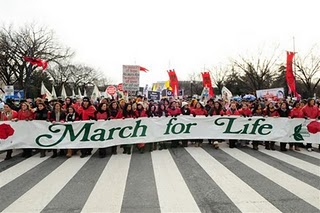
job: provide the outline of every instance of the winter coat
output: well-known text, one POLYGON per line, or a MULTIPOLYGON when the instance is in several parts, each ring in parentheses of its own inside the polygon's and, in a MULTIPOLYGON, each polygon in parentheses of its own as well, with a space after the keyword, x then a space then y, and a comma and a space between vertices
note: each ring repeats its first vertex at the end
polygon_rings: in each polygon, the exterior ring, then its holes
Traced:
POLYGON ((55 111, 51 111, 48 113, 48 117, 49 121, 54 122, 64 122, 66 117, 66 114, 62 111, 60 111, 60 116, 58 120, 57 121, 56 115, 57 117, 57 113, 55 111))
POLYGON ((298 108, 297 107, 293 108, 290 112, 290 117, 293 118, 303 118, 304 116, 302 110, 302 108, 298 108))
POLYGON ((94 114, 96 111, 95 107, 91 105, 87 108, 85 108, 81 106, 80 108, 79 106, 78 112, 80 116, 80 120, 88 120, 95 119, 95 115, 94 114))
POLYGON ((33 120, 34 116, 34 114, 31 110, 27 110, 23 111, 24 110, 19 110, 18 113, 18 117, 17 115, 18 120, 33 120))
POLYGON ((311 118, 309 119, 314 119, 318 117, 319 111, 317 107, 315 106, 309 106, 307 105, 303 107, 302 110, 304 117, 311 118))
POLYGON ((34 113, 34 119, 37 120, 48 120, 48 110, 44 108, 45 109, 39 110, 37 109, 34 113))

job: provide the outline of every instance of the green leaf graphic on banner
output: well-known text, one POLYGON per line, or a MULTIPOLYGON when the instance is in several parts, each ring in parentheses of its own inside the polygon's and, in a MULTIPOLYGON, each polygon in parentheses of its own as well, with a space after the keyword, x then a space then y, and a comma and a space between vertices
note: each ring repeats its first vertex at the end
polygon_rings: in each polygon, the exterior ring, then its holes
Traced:
POLYGON ((299 125, 294 128, 294 134, 293 135, 295 140, 298 141, 304 141, 304 139, 302 135, 301 136, 300 132, 302 128, 302 124, 299 125))
POLYGON ((302 128, 302 124, 299 125, 294 128, 294 132, 296 133, 300 133, 300 132, 302 128))
POLYGON ((304 139, 302 135, 298 133, 299 134, 294 134, 294 139, 297 141, 304 141, 304 139))

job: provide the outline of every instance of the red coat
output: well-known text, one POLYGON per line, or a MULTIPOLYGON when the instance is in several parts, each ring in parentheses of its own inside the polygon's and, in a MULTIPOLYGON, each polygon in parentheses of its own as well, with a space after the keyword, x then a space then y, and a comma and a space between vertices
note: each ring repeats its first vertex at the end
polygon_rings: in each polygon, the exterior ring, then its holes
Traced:
POLYGON ((232 111, 230 110, 232 109, 228 109, 226 113, 226 115, 240 115, 239 111, 238 110, 232 111))
POLYGON ((196 115, 207 115, 207 111, 205 109, 201 108, 195 108, 197 109, 192 109, 191 112, 191 114, 196 115))
POLYGON ((310 118, 310 119, 314 119, 318 117, 319 116, 318 113, 319 115, 319 110, 316 106, 312 106, 312 107, 307 105, 303 107, 302 110, 304 116, 310 118))
POLYGON ((293 118, 303 118, 304 116, 301 108, 294 107, 291 111, 290 113, 290 117, 293 118))
POLYGON ((94 114, 96 110, 94 106, 91 105, 87 108, 86 109, 81 106, 78 111, 79 111, 80 116, 82 120, 90 120, 91 118, 95 118, 95 115, 94 114))
POLYGON ((31 110, 27 110, 25 111, 19 110, 18 113, 18 117, 17 115, 18 120, 33 120, 34 116, 34 114, 31 110))
POLYGON ((181 113, 181 112, 180 108, 176 107, 175 109, 169 108, 167 109, 169 116, 174 116, 182 114, 181 113))
POLYGON ((11 118, 9 119, 8 118, 5 113, 6 112, 1 112, 0 122, 1 121, 5 121, 9 120, 14 119, 18 117, 18 113, 14 110, 11 110, 11 114, 12 114, 11 118))
POLYGON ((142 117, 148 117, 147 112, 144 110, 142 110, 139 114, 139 111, 137 110, 135 110, 135 114, 137 118, 142 117))
POLYGON ((104 113, 99 112, 98 111, 95 115, 96 120, 105 120, 109 117, 108 116, 107 112, 102 112, 104 113))
POLYGON ((279 117, 280 115, 277 110, 273 110, 275 111, 270 111, 268 112, 270 113, 266 112, 266 116, 273 117, 279 117))
POLYGON ((240 115, 245 116, 252 116, 252 111, 248 108, 246 109, 240 109, 239 111, 240 115))

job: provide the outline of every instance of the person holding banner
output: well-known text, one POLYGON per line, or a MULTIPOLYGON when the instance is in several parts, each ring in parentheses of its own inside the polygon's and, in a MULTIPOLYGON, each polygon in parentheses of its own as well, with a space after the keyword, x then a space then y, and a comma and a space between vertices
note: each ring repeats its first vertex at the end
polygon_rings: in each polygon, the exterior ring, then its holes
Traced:
MULTIPOLYGON (((43 100, 39 101, 38 101, 37 105, 34 111, 34 120, 46 120, 44 121, 48 120, 48 115, 49 111, 47 109, 46 105, 42 102, 41 101, 43 100)), ((40 158, 42 158, 46 156, 45 152, 47 151, 45 149, 41 149, 40 152, 40 158)))
MULTIPOLYGON (((21 108, 18 112, 18 114, 17 118, 14 119, 16 120, 23 120, 30 121, 34 119, 34 115, 33 111, 30 106, 26 101, 25 101, 21 103, 21 108)), ((28 158, 32 156, 32 149, 23 149, 22 157, 28 158)))
MULTIPOLYGON (((303 116, 307 119, 317 119, 319 116, 319 110, 317 106, 315 104, 315 99, 311 98, 309 98, 306 105, 302 108, 302 110, 303 116)), ((313 151, 312 145, 311 143, 307 143, 306 148, 309 152, 313 151)))
MULTIPOLYGON (((300 103, 299 101, 295 101, 292 107, 293 107, 290 112, 290 116, 289 117, 293 119, 294 118, 303 118, 304 116, 302 110, 301 106, 300 108, 300 103)), ((299 145, 303 144, 301 143, 289 143, 289 150, 293 151, 293 146, 296 151, 300 151, 299 145)))
MULTIPOLYGON (((74 107, 71 105, 69 105, 69 107, 67 109, 65 121, 67 122, 71 122, 78 121, 79 119, 79 115, 76 111, 74 107)), ((68 149, 67 152, 66 157, 68 158, 72 157, 73 154, 77 152, 77 149, 68 149)))
MULTIPOLYGON (((17 119, 18 115, 18 114, 15 110, 11 109, 10 104, 9 106, 6 102, 3 106, 3 110, 0 111, 1 115, 0 113, 0 121, 8 121, 17 119)), ((12 154, 13 150, 7 150, 7 151, 6 155, 5 160, 8 160, 12 158, 12 154)))
MULTIPOLYGON (((105 103, 100 103, 97 108, 97 111, 94 112, 94 117, 96 121, 99 120, 107 120, 109 116, 108 115, 108 105, 105 103)), ((101 158, 105 158, 106 156, 106 152, 107 148, 99 148, 99 157, 101 158)))
MULTIPOLYGON (((136 118, 144 117, 148 117, 147 113, 144 107, 143 102, 139 101, 141 102, 139 102, 135 105, 138 105, 135 107, 137 107, 135 111, 135 114, 136 118)), ((142 155, 143 152, 144 154, 145 147, 145 143, 139 143, 137 145, 138 149, 142 155)))
MULTIPOLYGON (((109 117, 107 118, 114 119, 122 119, 123 117, 122 111, 119 106, 117 102, 115 101, 111 101, 109 105, 109 117)), ((117 153, 117 146, 112 146, 111 148, 112 154, 116 155, 117 153)))
MULTIPOLYGON (((237 111, 237 106, 235 102, 231 102, 230 107, 226 112, 226 115, 231 116, 229 115, 240 116, 240 114, 238 110, 237 111)), ((235 148, 237 140, 231 139, 229 141, 229 148, 235 148)))
MULTIPOLYGON (((265 115, 268 117, 278 117, 280 116, 277 109, 275 107, 273 103, 274 102, 270 102, 267 106, 265 115)), ((269 150, 272 149, 270 150, 275 150, 275 142, 271 141, 270 143, 270 141, 266 141, 265 144, 265 149, 269 150)))
MULTIPOLYGON (((167 117, 169 116, 169 114, 164 103, 160 102, 158 105, 157 112, 157 116, 160 117, 164 116, 167 117)), ((159 150, 166 149, 167 149, 166 143, 164 142, 159 142, 159 150)))
MULTIPOLYGON (((151 102, 150 100, 149 105, 149 106, 147 110, 147 114, 149 118, 157 117, 156 105, 152 102, 154 101, 151 102)), ((153 150, 157 150, 157 143, 155 142, 153 143, 149 143, 149 151, 152 152, 153 150)))
MULTIPOLYGON (((177 102, 174 100, 173 99, 169 105, 168 110, 169 117, 170 116, 175 117, 180 115, 181 114, 181 110, 180 109, 177 105, 177 102)), ((179 144, 179 140, 172 140, 171 143, 171 148, 177 148, 179 144)))
MULTIPOLYGON (((184 115, 189 116, 191 115, 191 111, 188 103, 186 102, 182 102, 181 107, 181 114, 184 115)), ((185 140, 181 140, 183 148, 184 147, 188 147, 188 139, 183 139, 185 140)))
MULTIPOLYGON (((94 114, 96 110, 94 106, 92 104, 89 98, 88 97, 84 97, 82 101, 82 103, 78 110, 79 116, 80 116, 80 120, 91 120, 95 119, 95 115, 94 114)), ((85 149, 82 149, 80 150, 81 152, 80 158, 83 158, 89 155, 91 155, 92 149, 93 148, 89 148, 85 149)))
MULTIPOLYGON (((198 104, 196 104, 194 109, 191 110, 191 113, 194 117, 199 116, 208 116, 208 114, 204 107, 203 103, 199 102, 196 103, 198 104)), ((197 139, 193 141, 197 144, 194 146, 198 147, 201 147, 203 142, 203 139, 197 139)))
MULTIPOLYGON (((48 114, 48 120, 53 123, 58 122, 64 122, 65 120, 65 113, 62 109, 62 105, 58 102, 57 101, 54 105, 53 111, 50 111, 48 114)), ((52 154, 51 158, 55 158, 59 155, 58 154, 56 149, 53 150, 53 156, 52 154)), ((66 151, 61 149, 59 153, 60 156, 64 155, 66 151)))
MULTIPOLYGON (((132 104, 130 103, 126 103, 124 107, 122 115, 123 115, 123 119, 133 118, 137 118, 136 117, 135 113, 132 108, 132 104)), ((129 155, 131 154, 131 150, 132 146, 129 144, 123 144, 125 145, 120 146, 124 149, 123 154, 127 154, 129 155)))
MULTIPOLYGON (((280 104, 280 108, 278 110, 279 116, 282 117, 289 117, 290 115, 290 111, 289 106, 287 102, 283 102, 280 104)), ((280 151, 287 151, 286 146, 287 143, 280 142, 280 151)))

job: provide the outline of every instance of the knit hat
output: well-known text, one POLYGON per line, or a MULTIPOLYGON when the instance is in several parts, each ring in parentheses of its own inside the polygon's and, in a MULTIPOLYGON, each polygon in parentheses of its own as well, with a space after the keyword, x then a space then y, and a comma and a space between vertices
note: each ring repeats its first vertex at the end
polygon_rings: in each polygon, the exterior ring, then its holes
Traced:
POLYGON ((183 107, 189 104, 186 102, 182 102, 181 107, 183 107))

